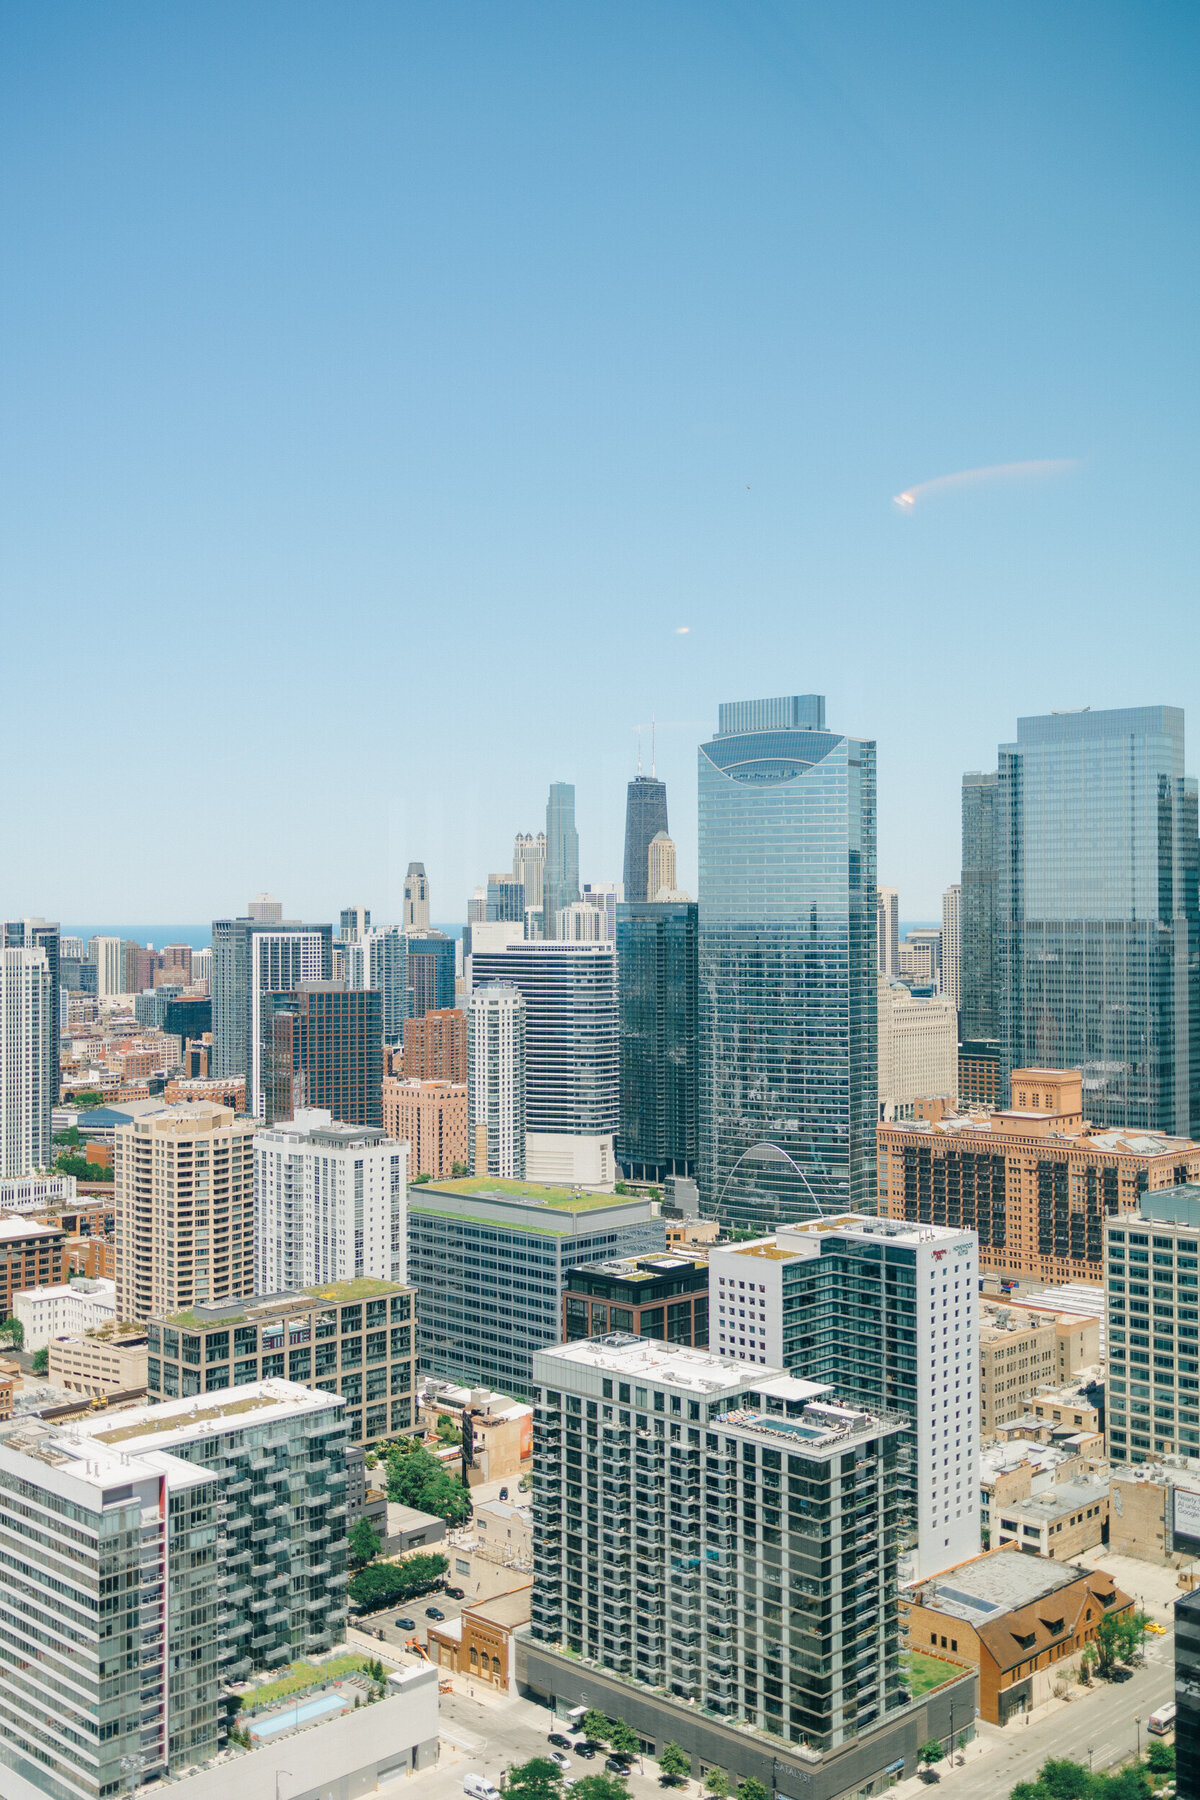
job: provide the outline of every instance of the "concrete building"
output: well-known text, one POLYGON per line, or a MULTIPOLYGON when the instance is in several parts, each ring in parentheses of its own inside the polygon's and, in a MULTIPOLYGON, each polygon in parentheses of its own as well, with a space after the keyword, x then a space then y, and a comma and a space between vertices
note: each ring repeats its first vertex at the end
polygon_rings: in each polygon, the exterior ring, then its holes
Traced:
POLYGON ((936 1226, 905 1226, 881 1219, 851 1215, 781 1229, 771 1238, 709 1249, 709 1342, 718 1355, 837 1382, 840 1392, 857 1404, 902 1415, 910 1426, 899 1446, 896 1475, 902 1494, 908 1563, 913 1574, 929 1573, 973 1555, 978 1546, 978 1341, 976 1248, 973 1233, 936 1226))
POLYGON ((878 985, 878 1053, 879 1117, 884 1120, 912 1117, 916 1101, 941 1096, 953 1101, 957 1093, 958 1069, 957 1011, 946 995, 916 996, 904 983, 880 977, 878 985))
POLYGON ((13 1313, 23 1327, 25 1349, 32 1354, 46 1348, 54 1337, 88 1331, 116 1320, 116 1290, 114 1280, 83 1280, 29 1288, 18 1293, 13 1300, 13 1313))
POLYGON ((473 1384, 489 1384, 518 1398, 528 1395, 532 1351, 558 1341, 561 1331, 561 1299, 568 1270, 580 1264, 665 1248, 665 1235, 658 1209, 650 1200, 480 1176, 460 1181, 432 1182, 410 1190, 408 1221, 409 1275, 419 1294, 418 1346, 422 1371, 473 1384))
POLYGON ((1024 1416, 1029 1395, 1038 1387, 1053 1382, 1058 1370, 1058 1340, 1053 1320, 1016 1316, 1009 1307, 981 1303, 979 1335, 980 1381, 980 1435, 987 1440, 999 1427, 1024 1416))
POLYGON ((1052 1282, 1100 1281, 1103 1277, 1103 1224, 1105 1219, 1135 1211, 1144 1188, 1152 1192, 1200 1175, 1200 1144, 1150 1134, 1095 1129, 1084 1119, 1079 1071, 1019 1069, 1012 1072, 1012 1109, 1003 1112, 959 1114, 932 1106, 922 1119, 878 1125, 878 1205, 880 1214, 977 1230, 981 1269, 1052 1282))
POLYGON ((468 1011, 467 1032, 468 1060, 468 1140, 470 1173, 514 1180, 524 1179, 527 1098, 526 1075, 526 1008, 523 996, 513 984, 488 980, 474 990, 468 1011))
POLYGON ((282 922, 282 904, 268 893, 261 893, 248 903, 247 915, 253 922, 272 924, 282 922))
POLYGON ((351 988, 376 990, 380 996, 381 1029, 384 1044, 389 1046, 401 1043, 410 1006, 407 939, 403 931, 396 927, 367 929, 344 945, 346 981, 351 988))
POLYGON ((1184 1184, 1170 1191, 1143 1194, 1136 1213, 1106 1220, 1105 1243, 1108 1378, 1107 1385, 1108 1439, 1112 1462, 1134 1465, 1167 1455, 1200 1457, 1200 1275, 1200 1185, 1184 1184))
MULTIPOLYGON (((364 1277, 401 1284, 406 1278, 406 1148, 377 1129, 334 1122, 326 1110, 301 1111, 293 1120, 256 1133, 253 1145, 254 1192, 255 1282, 228 1299, 254 1292, 271 1294, 364 1277)), ((154 1309, 158 1313, 182 1310, 169 1306, 154 1309)))
POLYGON ((31 1174, 25 1176, 0 1178, 0 1214, 21 1213, 39 1213, 49 1208, 62 1205, 74 1206, 76 1194, 76 1177, 62 1174, 31 1174))
POLYGON ((990 1548, 1000 1511, 1006 1506, 1052 1492, 1059 1483, 1096 1476, 1104 1467, 1084 1456, 1077 1447, 1070 1444, 1049 1444, 1027 1439, 1007 1437, 983 1447, 980 1457, 980 1518, 983 1549, 990 1548))
POLYGON ((405 933, 430 929, 430 894, 424 864, 420 862, 410 862, 405 876, 403 898, 403 926, 405 933))
POLYGON ((57 1042, 58 997, 46 948, 4 948, 0 952, 0 1178, 22 1177, 51 1167, 55 1155, 51 1138, 51 1115, 58 1096, 58 1067, 52 1060, 57 1042))
POLYGON ((605 911, 585 899, 580 899, 558 910, 555 916, 554 939, 575 943, 598 943, 610 940, 611 935, 607 928, 607 916, 605 911))
POLYGON ((61 937, 59 924, 40 917, 30 917, 5 922, 3 926, 3 947, 43 952, 49 976, 50 990, 50 1029, 49 1033, 50 1105, 57 1104, 60 1061, 60 1000, 61 937))
POLYGON ((342 1397, 348 1442, 367 1448, 414 1427, 413 1289, 361 1277, 354 1281, 327 1281, 298 1293, 255 1295, 241 1302, 200 1305, 181 1315, 157 1316, 147 1326, 149 1360, 145 1378, 151 1399, 175 1399, 268 1380, 284 1380, 342 1397))
POLYGON ((1109 1518, 1109 1484, 1106 1476, 1062 1482, 1022 1500, 1011 1501, 995 1509, 991 1536, 993 1548, 1009 1546, 1053 1560, 1065 1561, 1104 1542, 1109 1518))
POLYGON ((709 1275, 707 1259, 668 1254, 613 1259, 569 1271, 563 1296, 562 1338, 566 1342, 608 1335, 617 1331, 676 1344, 707 1348, 709 1340, 709 1275))
POLYGON ((616 1334, 535 1353, 536 1424, 533 1643, 557 1647, 592 1665, 817 1750, 828 1750, 879 1721, 900 1701, 894 1536, 896 1443, 903 1422, 839 1403, 825 1384, 742 1366, 703 1350, 663 1346, 616 1334), (802 1578, 828 1565, 852 1509, 857 1552, 853 1568, 819 1583, 802 1578), (792 1578, 781 1580, 783 1552, 792 1578))
POLYGON ((941 954, 942 964, 942 991, 952 1003, 957 1013, 961 1004, 961 915, 962 891, 960 883, 953 883, 943 892, 942 903, 941 954))
POLYGON ((540 910, 542 906, 546 845, 545 832, 539 832, 535 838, 533 834, 517 834, 514 843, 514 851, 512 868, 514 879, 523 886, 526 910, 540 910))
POLYGON ((96 970, 96 996, 102 1001, 125 993, 125 964, 123 940, 117 937, 97 936, 90 939, 88 947, 89 959, 96 970))
POLYGON ((135 1327, 121 1328, 115 1320, 111 1325, 101 1326, 77 1335, 65 1335, 52 1338, 48 1346, 47 1378, 51 1385, 97 1398, 118 1394, 140 1394, 147 1389, 147 1336, 145 1330, 135 1327))
POLYGON ((201 1300, 238 1299, 254 1290, 254 1224, 253 1125, 226 1108, 204 1103, 150 1109, 115 1129, 114 1188, 118 1317, 141 1322, 157 1311, 181 1311, 201 1300))
POLYGON ((515 1495, 520 1478, 530 1472, 532 1452, 532 1409, 528 1404, 484 1387, 468 1387, 428 1375, 423 1379, 419 1399, 418 1423, 426 1433, 435 1432, 440 1420, 447 1417, 462 1433, 461 1461, 463 1482, 473 1487, 508 1479, 515 1495))
POLYGON ((422 1175, 438 1178, 464 1174, 469 1168, 468 1095, 466 1086, 443 1081, 383 1078, 383 1129, 388 1138, 409 1144, 409 1178, 422 1175))
POLYGON ((913 983, 936 989, 940 987, 940 933, 910 931, 899 947, 900 976, 913 983))
POLYGON ((657 901, 664 889, 672 897, 678 890, 676 846, 664 828, 651 839, 648 851, 647 901, 657 901))
POLYGON ((877 958, 879 975, 890 980, 896 979, 900 973, 899 950, 899 903, 898 890, 890 887, 878 887, 876 891, 877 897, 877 958))
POLYGON ((1113 1463, 1109 1469, 1109 1552, 1176 1569, 1194 1563, 1200 1555, 1200 1469, 1193 1459, 1181 1467, 1151 1461, 1133 1465, 1113 1463))
POLYGON ((15 1296, 20 1291, 60 1284, 63 1280, 65 1235, 63 1228, 18 1217, 0 1219, 0 1314, 0 1318, 13 1316, 15 1296))
POLYGON ((452 1007, 432 1009, 418 1018, 407 1019, 404 1024, 402 1053, 398 1060, 394 1054, 392 1073, 411 1079, 445 1081, 461 1084, 467 1083, 467 1020, 464 1010, 452 1007))

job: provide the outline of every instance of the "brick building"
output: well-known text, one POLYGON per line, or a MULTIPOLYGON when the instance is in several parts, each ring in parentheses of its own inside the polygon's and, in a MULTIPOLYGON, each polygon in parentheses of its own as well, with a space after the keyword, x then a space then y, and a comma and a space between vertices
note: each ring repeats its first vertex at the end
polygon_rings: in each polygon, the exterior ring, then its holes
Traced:
POLYGON ((56 1285, 62 1283, 65 1234, 60 1227, 16 1217, 0 1218, 0 1319, 13 1314, 13 1295, 18 1291, 43 1286, 56 1285))
POLYGON ((468 1091, 466 1085, 440 1080, 424 1080, 387 1076, 382 1085, 383 1129, 389 1138, 408 1142, 410 1149, 408 1172, 410 1180, 419 1175, 440 1178, 465 1174, 468 1169, 468 1091))
POLYGON ((465 1012, 456 1008, 428 1010, 422 1017, 405 1020, 403 1047, 392 1053, 392 1074, 411 1080, 434 1080, 466 1084, 468 1077, 467 1024, 465 1012))

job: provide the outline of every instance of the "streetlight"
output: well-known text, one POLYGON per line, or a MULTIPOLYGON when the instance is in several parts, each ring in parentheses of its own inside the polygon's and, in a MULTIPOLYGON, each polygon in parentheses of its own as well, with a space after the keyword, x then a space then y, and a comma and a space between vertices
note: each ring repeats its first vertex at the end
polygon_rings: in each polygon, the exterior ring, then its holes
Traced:
POLYGON ((1087 1746, 1089 1773, 1092 1772, 1093 1746, 1087 1746))
POLYGON ((1136 1752, 1137 1760, 1140 1764, 1140 1715, 1135 1713, 1134 1719, 1137 1736, 1137 1748, 1136 1752))
POLYGON ((290 1779, 295 1778, 292 1772, 285 1769, 277 1769, 275 1776, 275 1800, 281 1800, 280 1787, 280 1776, 287 1775, 290 1779))

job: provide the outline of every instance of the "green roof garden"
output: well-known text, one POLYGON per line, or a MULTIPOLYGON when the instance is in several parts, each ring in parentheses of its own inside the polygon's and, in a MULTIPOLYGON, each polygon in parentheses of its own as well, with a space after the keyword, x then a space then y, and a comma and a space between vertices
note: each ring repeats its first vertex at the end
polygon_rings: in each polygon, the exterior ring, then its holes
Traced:
POLYGON ((406 1285, 369 1277, 358 1278, 315 1285, 301 1290, 274 1295, 246 1297, 240 1302, 229 1302, 231 1311, 202 1315, 191 1309, 153 1320, 157 1324, 196 1331, 219 1330, 273 1313, 304 1310, 314 1303, 347 1304, 411 1291, 406 1285))
POLYGON ((644 1196, 623 1196, 608 1192, 543 1184, 484 1176, 438 1180, 409 1187, 409 1206, 421 1206, 425 1195, 440 1195, 555 1208, 562 1211, 577 1212, 643 1202, 644 1196))

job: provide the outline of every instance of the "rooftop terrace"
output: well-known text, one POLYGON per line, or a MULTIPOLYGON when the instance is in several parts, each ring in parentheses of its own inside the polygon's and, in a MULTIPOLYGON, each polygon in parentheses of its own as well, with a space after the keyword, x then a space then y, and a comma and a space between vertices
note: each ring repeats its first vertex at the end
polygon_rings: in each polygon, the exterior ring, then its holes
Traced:
POLYGON ((644 1196, 624 1195, 578 1188, 549 1186, 533 1182, 502 1179, 497 1177, 479 1176, 457 1179, 429 1181, 409 1188, 409 1206, 423 1206, 425 1196, 436 1196, 488 1200, 504 1203, 544 1207, 573 1212, 632 1204, 644 1204, 644 1196))

